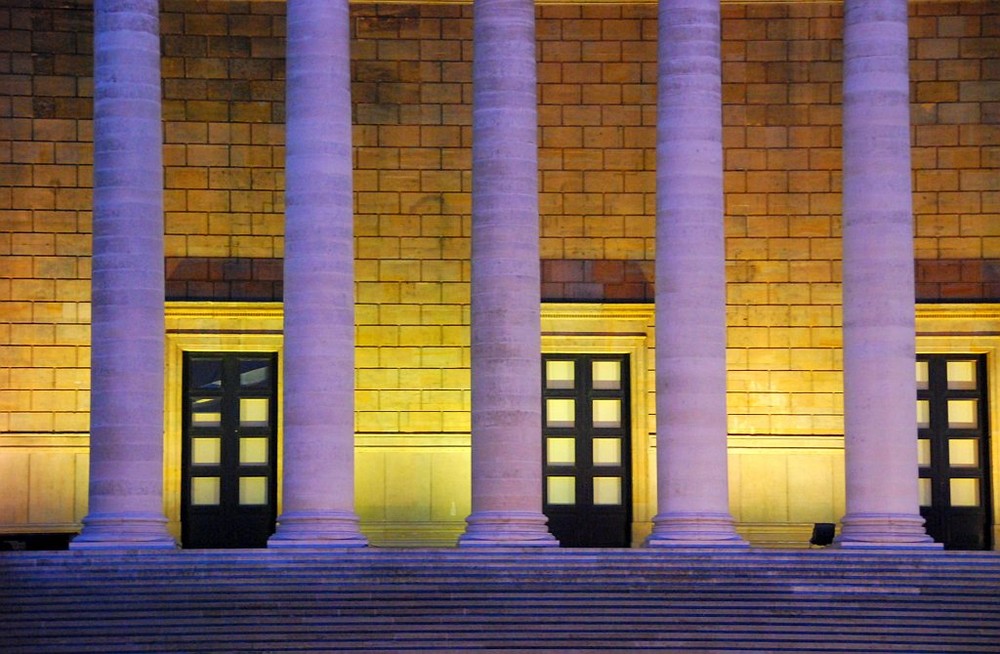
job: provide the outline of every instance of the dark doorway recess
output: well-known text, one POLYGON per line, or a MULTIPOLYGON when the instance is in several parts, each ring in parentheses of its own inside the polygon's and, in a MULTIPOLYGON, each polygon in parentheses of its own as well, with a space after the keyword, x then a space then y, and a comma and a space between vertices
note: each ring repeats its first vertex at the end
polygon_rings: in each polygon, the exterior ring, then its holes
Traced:
POLYGON ((989 440, 986 365, 985 356, 953 354, 924 354, 917 357, 918 450, 921 509, 929 535, 949 549, 983 550, 991 548, 990 523, 992 513, 990 505, 989 440))
POLYGON ((616 354, 543 355, 543 503, 551 531, 563 547, 629 547, 631 539, 631 474, 629 370, 628 356, 616 354))
POLYGON ((275 527, 277 478, 277 356, 272 353, 186 353, 184 361, 184 387, 182 505, 182 545, 187 548, 264 548, 275 527))

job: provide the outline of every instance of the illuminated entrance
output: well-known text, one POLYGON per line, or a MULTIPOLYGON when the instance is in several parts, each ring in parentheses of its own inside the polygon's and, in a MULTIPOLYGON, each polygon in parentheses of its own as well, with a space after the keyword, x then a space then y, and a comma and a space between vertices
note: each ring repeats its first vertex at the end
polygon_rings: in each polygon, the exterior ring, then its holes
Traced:
POLYGON ((917 367, 919 449, 921 515, 925 518, 927 532, 948 549, 990 549, 990 506, 989 443, 986 356, 951 354, 926 354, 918 356, 917 367))
POLYGON ((189 353, 184 356, 183 475, 181 493, 182 545, 189 548, 213 548, 265 547, 268 538, 274 531, 276 515, 277 464, 277 356, 272 353, 189 353))
POLYGON ((564 547, 628 547, 630 543, 631 520, 630 421, 629 416, 628 359, 627 355, 570 355, 552 354, 543 356, 543 503, 551 532, 564 547))

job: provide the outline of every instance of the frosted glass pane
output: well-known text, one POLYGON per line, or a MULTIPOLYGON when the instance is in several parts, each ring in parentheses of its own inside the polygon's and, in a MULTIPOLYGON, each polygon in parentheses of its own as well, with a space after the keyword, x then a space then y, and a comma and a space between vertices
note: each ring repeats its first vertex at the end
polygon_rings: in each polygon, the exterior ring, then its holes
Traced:
POLYGON ((263 505, 267 503, 267 477, 240 477, 239 482, 239 503, 242 505, 263 505))
POLYGON ((192 447, 191 462, 195 465, 216 465, 220 463, 221 459, 221 439, 217 437, 208 438, 206 437, 193 438, 191 443, 192 447))
POLYGON ((567 361, 561 360, 548 360, 546 363, 546 388, 551 389, 573 389, 575 382, 575 363, 571 360, 567 361))
POLYGON ((932 493, 931 488, 931 480, 926 478, 922 478, 918 480, 919 482, 919 494, 920 506, 927 507, 931 506, 932 499, 931 496, 932 493))
POLYGON ((217 477, 195 477, 191 479, 191 501, 192 505, 218 505, 220 500, 220 479, 217 477))
POLYGON ((923 466, 929 466, 931 463, 931 444, 929 439, 918 439, 918 465, 923 466))
POLYGON ((616 390, 621 388, 621 363, 618 361, 593 361, 592 366, 592 381, 594 389, 611 390, 616 390))
POLYGON ((974 428, 978 427, 977 410, 978 404, 976 400, 948 400, 948 424, 949 428, 974 428))
POLYGON ((917 413, 917 424, 918 428, 930 428, 930 406, 928 400, 918 400, 916 405, 917 413))
POLYGON ((575 423, 575 401, 572 399, 546 399, 546 426, 551 427, 573 427, 575 423))
POLYGON ((621 464, 621 440, 617 438, 594 438, 592 442, 593 446, 593 464, 597 466, 608 465, 616 466, 621 464))
POLYGON ((977 386, 977 378, 976 361, 948 361, 946 365, 947 388, 951 390, 974 390, 977 386))
POLYGON ((958 507, 970 507, 979 506, 979 480, 972 478, 953 478, 950 480, 951 502, 951 506, 958 507))
POLYGON ((546 455, 548 465, 571 465, 575 463, 575 438, 557 438, 551 437, 546 439, 547 448, 546 455))
POLYGON ((595 399, 592 404, 593 412, 593 426, 599 428, 611 428, 620 427, 621 421, 621 403, 619 399, 595 399))
POLYGON ((269 384, 269 361, 257 359, 240 360, 240 384, 242 388, 266 388, 269 384))
POLYGON ((266 464, 268 461, 268 438, 256 437, 254 438, 240 438, 240 450, 239 461, 241 465, 252 464, 266 464))
POLYGON ((240 426, 251 427, 264 427, 268 426, 269 418, 269 400, 266 398, 240 398, 240 426))
POLYGON ((193 400, 191 408, 191 415, 192 425, 196 427, 216 427, 221 425, 221 398, 202 398, 193 400))
POLYGON ((594 505, 621 505, 621 477, 594 477, 593 481, 594 485, 594 505))
POLYGON ((916 361, 916 374, 917 390, 925 390, 929 388, 929 369, 927 361, 916 361))
POLYGON ((192 359, 189 369, 189 380, 190 388, 195 389, 217 389, 221 388, 222 382, 222 359, 192 359))
POLYGON ((978 456, 978 441, 975 439, 951 439, 948 441, 949 449, 949 464, 953 467, 975 467, 979 465, 978 456))
POLYGON ((575 477, 569 476, 549 476, 547 479, 547 497, 548 504, 555 505, 574 505, 576 492, 575 485, 575 477))

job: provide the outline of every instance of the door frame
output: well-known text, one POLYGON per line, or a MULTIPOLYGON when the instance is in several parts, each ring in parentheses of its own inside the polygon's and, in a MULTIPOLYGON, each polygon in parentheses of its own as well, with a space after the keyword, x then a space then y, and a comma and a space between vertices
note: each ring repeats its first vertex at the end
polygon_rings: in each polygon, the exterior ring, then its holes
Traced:
POLYGON ((985 355, 987 375, 987 393, 989 424, 989 494, 991 502, 992 549, 1000 550, 1000 440, 1000 333, 1000 304, 986 304, 949 303, 945 304, 916 304, 916 351, 920 354, 966 354, 985 355))
POLYGON ((183 412, 183 361, 185 352, 247 352, 276 353, 278 358, 277 413, 277 514, 281 515, 282 505, 283 454, 283 422, 282 417, 283 377, 280 373, 283 359, 283 314, 281 302, 166 302, 165 307, 166 329, 164 420, 164 510, 170 533, 179 541, 181 534, 181 507, 183 412))
POLYGON ((629 356, 631 459, 631 547, 641 547, 652 528, 652 520, 656 504, 655 417, 647 410, 655 388, 652 355, 654 309, 651 304, 561 303, 543 303, 541 309, 541 348, 543 354, 623 354, 629 356))

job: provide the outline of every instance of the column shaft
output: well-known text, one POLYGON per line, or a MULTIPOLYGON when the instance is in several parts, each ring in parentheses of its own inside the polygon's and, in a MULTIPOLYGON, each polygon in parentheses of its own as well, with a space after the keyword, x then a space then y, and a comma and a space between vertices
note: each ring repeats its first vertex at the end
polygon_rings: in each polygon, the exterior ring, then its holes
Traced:
POLYGON ((736 534, 728 506, 727 451, 725 274, 721 98, 720 0, 661 0, 659 4, 659 68, 657 141, 656 324, 657 479, 658 510, 647 546, 746 545, 736 534))
POLYGON ((365 546, 368 540, 361 534, 354 508, 354 278, 349 6, 347 0, 289 0, 287 5, 286 206, 284 273, 284 390, 283 505, 276 532, 268 547, 365 546))
POLYGON ((163 248, 163 191, 158 4, 156 0, 99 0, 95 3, 94 78, 94 169, 90 468, 89 509, 82 532, 71 544, 71 548, 174 548, 163 513, 164 287, 163 248))
POLYGON ((919 513, 915 401, 915 331, 908 69, 907 0, 846 0, 845 5, 843 131, 843 242, 844 360, 847 509, 839 542, 844 546, 910 546, 931 544, 919 513))
POLYGON ((537 118, 534 1, 530 0, 474 0, 473 122, 472 335, 472 511, 459 545, 555 545, 541 510, 541 452, 540 301, 537 163, 537 118))

